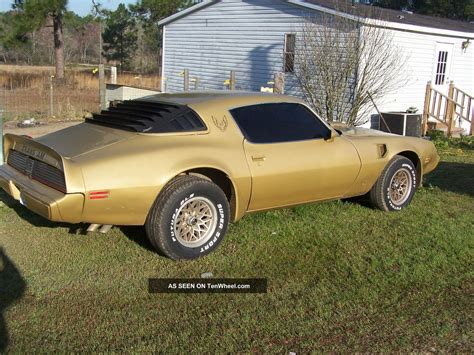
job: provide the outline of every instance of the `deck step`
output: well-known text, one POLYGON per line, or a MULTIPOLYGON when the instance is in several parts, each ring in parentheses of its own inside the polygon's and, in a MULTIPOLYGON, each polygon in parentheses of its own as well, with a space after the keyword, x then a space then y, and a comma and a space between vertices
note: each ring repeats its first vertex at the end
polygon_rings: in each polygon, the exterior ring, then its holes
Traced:
MULTIPOLYGON (((453 137, 460 137, 460 135, 464 135, 467 134, 466 130, 463 128, 457 127, 455 127, 451 129, 451 133, 453 137)), ((432 125, 432 130, 438 130, 444 132, 445 135, 447 135, 447 125, 443 123, 439 122, 437 122, 434 124, 434 128, 432 125)))

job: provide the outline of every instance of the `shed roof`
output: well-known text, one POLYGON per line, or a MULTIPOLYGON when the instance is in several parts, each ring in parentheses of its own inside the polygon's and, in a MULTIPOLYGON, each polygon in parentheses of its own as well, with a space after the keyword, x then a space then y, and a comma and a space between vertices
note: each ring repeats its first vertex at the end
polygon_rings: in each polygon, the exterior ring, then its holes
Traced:
POLYGON ((352 7, 352 1, 338 0, 305 0, 306 3, 317 5, 330 9, 339 11, 361 17, 367 18, 378 19, 389 22, 442 29, 449 30, 467 32, 474 32, 474 24, 466 21, 454 20, 440 17, 436 17, 383 8, 357 3, 352 7))
MULTIPOLYGON (((447 31, 464 32, 471 38, 474 34, 474 23, 443 18, 423 15, 388 9, 357 3, 352 7, 352 0, 282 0, 294 5, 304 7, 316 11, 323 11, 332 13, 338 15, 346 15, 384 21, 387 27, 402 29, 406 26, 407 27, 415 26, 435 29, 447 31)), ((196 11, 219 2, 219 0, 204 0, 204 1, 166 18, 159 22, 160 26, 165 25, 196 11)))

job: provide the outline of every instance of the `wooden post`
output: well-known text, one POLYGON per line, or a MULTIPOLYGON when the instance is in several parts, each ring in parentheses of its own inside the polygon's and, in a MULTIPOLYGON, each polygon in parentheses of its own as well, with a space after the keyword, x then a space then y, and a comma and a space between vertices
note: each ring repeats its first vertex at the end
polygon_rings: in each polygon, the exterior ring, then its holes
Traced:
POLYGON ((4 164, 3 147, 3 109, 1 101, 0 102, 0 165, 2 165, 4 164))
POLYGON ((285 74, 281 72, 279 72, 275 74, 274 79, 274 88, 273 92, 277 94, 284 94, 285 88, 285 74))
POLYGON ((111 84, 117 84, 117 67, 113 66, 111 68, 111 73, 110 80, 111 84))
POLYGON ((106 93, 105 72, 105 69, 104 64, 99 64, 99 87, 100 105, 100 109, 102 110, 107 110, 106 93))
POLYGON ((53 104, 54 100, 53 83, 54 75, 50 75, 50 115, 48 116, 53 117, 54 115, 54 109, 53 104))
POLYGON ((185 92, 189 91, 189 69, 184 69, 184 90, 185 92))
MULTIPOLYGON (((102 20, 100 16, 99 17, 99 64, 102 64, 103 43, 102 34, 103 36, 103 29, 102 20)), ((95 4, 94 6, 96 8, 95 10, 97 11, 97 8, 95 4)))
POLYGON ((454 121, 455 104, 452 100, 454 100, 454 82, 451 81, 449 85, 448 96, 449 100, 447 100, 447 113, 446 122, 448 127, 447 128, 447 136, 451 138, 454 121))
POLYGON ((468 119, 469 119, 470 126, 469 135, 472 136, 473 134, 474 115, 474 107, 471 108, 473 98, 471 97, 468 98, 468 103, 467 112, 466 114, 468 119))
POLYGON ((425 97, 424 108, 423 115, 423 119, 422 136, 425 136, 427 132, 428 126, 429 112, 430 108, 431 92, 431 81, 428 81, 426 86, 425 97))
POLYGON ((235 90, 236 84, 236 75, 235 71, 231 71, 230 74, 230 80, 229 89, 231 90, 235 90))

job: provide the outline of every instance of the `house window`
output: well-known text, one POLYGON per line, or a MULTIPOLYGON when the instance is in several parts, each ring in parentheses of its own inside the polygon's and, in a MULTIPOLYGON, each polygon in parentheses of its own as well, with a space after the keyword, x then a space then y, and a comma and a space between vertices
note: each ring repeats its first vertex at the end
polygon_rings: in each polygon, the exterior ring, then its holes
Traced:
POLYGON ((295 59, 296 39, 296 35, 294 34, 285 34, 284 60, 284 72, 287 73, 293 73, 295 70, 295 59))
POLYGON ((435 80, 435 85, 442 85, 445 83, 447 66, 448 60, 448 52, 446 51, 439 51, 438 54, 437 66, 435 80))

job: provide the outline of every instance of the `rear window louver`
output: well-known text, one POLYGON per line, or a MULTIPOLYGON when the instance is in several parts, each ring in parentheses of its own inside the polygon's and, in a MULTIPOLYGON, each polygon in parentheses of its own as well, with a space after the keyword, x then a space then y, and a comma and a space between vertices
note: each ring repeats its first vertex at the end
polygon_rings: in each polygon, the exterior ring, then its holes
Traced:
POLYGON ((87 118, 86 122, 129 131, 145 133, 169 133, 188 132, 203 131, 207 129, 204 123, 198 115, 187 106, 164 103, 135 100, 129 100, 117 103, 106 110, 93 114, 93 118, 87 118))

